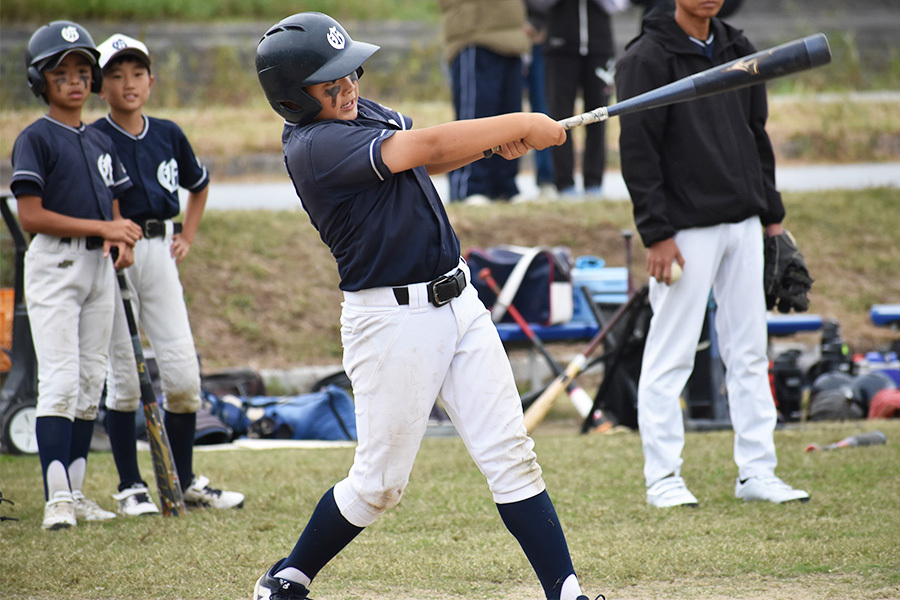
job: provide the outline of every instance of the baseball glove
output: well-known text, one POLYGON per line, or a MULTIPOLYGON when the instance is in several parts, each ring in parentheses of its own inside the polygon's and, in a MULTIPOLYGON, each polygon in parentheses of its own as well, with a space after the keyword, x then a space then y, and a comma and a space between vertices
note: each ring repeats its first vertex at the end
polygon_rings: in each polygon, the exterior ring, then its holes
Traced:
POLYGON ((809 306, 808 293, 814 280, 810 276, 802 255, 796 246, 793 236, 786 231, 782 234, 766 237, 764 243, 764 285, 767 307, 770 310, 776 307, 780 313, 787 313, 792 309, 798 312, 805 312, 809 306))

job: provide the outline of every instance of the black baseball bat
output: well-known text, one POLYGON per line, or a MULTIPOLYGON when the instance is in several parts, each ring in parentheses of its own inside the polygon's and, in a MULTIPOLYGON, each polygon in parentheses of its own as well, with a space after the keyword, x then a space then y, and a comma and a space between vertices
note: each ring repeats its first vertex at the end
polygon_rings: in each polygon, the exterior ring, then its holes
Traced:
MULTIPOLYGON (((602 107, 558 121, 566 130, 579 126, 604 121, 608 118, 701 98, 758 84, 772 79, 807 70, 829 63, 831 59, 830 47, 824 34, 818 33, 752 54, 689 76, 606 107, 602 107)), ((485 157, 499 151, 498 147, 484 152, 485 157)))
POLYGON ((123 270, 116 270, 116 275, 121 294, 125 314, 133 346, 140 385, 141 399, 145 417, 155 479, 163 514, 167 516, 177 516, 185 512, 184 498, 176 468, 173 454, 153 387, 144 355, 137 323, 132 309, 131 296, 123 270))

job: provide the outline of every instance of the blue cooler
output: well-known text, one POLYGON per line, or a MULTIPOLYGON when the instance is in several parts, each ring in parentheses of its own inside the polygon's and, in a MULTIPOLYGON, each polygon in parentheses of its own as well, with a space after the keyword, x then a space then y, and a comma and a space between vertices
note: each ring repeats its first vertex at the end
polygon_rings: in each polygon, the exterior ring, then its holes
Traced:
POLYGON ((616 308, 627 301, 628 284, 626 267, 606 267, 603 259, 596 256, 578 256, 575 261, 575 266, 571 271, 573 286, 573 312, 572 321, 585 322, 596 324, 596 320, 581 289, 584 285, 591 291, 593 300, 601 308, 616 308))

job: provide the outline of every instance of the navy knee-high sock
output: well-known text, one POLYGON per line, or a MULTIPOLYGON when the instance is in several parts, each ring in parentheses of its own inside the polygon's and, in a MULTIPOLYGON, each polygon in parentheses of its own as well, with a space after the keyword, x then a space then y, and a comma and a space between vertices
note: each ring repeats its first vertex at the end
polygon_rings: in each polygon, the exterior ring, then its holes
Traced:
POLYGON ((122 491, 136 484, 147 485, 141 477, 138 463, 136 443, 137 439, 135 427, 136 419, 136 411, 126 411, 108 410, 106 420, 106 427, 112 450, 114 460, 119 476, 119 481, 118 491, 122 491))
POLYGON ((194 476, 192 464, 192 459, 196 428, 196 413, 174 413, 165 411, 164 422, 180 483, 183 491, 190 486, 194 476))
POLYGON ((507 528, 518 541, 537 575, 548 600, 559 600, 563 583, 574 570, 563 531, 550 497, 546 490, 534 497, 518 502, 497 505, 501 517, 507 528))
POLYGON ((46 416, 36 418, 35 422, 36 436, 38 447, 45 493, 45 500, 49 500, 48 493, 47 471, 50 464, 55 461, 59 461, 66 470, 70 462, 70 455, 73 431, 72 421, 64 417, 46 416))
POLYGON ((319 571, 364 529, 353 525, 343 517, 335 501, 332 488, 323 495, 291 553, 281 564, 281 568, 292 567, 299 569, 312 580, 319 571))

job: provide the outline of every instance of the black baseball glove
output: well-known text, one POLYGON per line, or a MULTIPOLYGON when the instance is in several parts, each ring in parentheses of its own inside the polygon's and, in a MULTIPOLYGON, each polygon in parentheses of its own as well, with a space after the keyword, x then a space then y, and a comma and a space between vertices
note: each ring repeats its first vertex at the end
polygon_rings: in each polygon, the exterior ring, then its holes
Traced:
POLYGON ((787 313, 792 309, 798 312, 805 312, 809 306, 808 293, 814 280, 810 276, 803 257, 789 232, 764 238, 764 285, 767 307, 770 310, 776 307, 780 313, 787 313))

